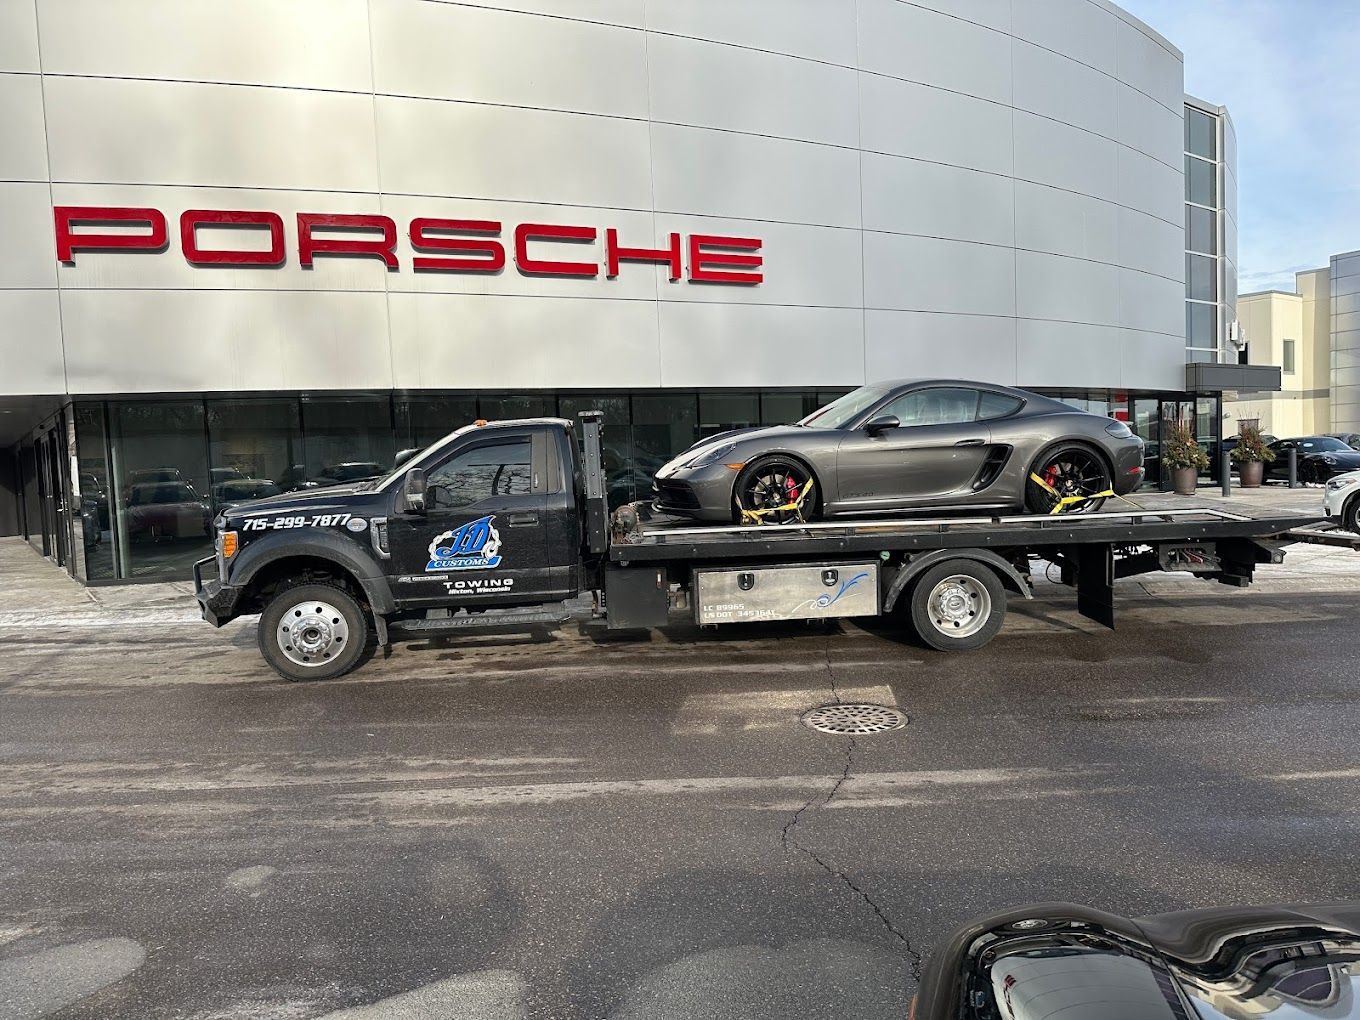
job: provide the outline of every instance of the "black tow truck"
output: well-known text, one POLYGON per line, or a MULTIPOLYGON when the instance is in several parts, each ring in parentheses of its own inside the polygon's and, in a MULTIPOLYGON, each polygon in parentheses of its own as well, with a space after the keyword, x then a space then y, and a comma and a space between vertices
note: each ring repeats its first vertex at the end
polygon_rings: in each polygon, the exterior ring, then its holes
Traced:
POLYGON ((1002 626, 1008 597, 1032 598, 1031 565, 1040 561, 1075 589, 1080 613, 1113 628, 1115 579, 1158 570, 1176 570, 1239 587, 1250 584, 1256 564, 1281 562, 1285 534, 1314 520, 1296 513, 1253 516, 1206 508, 1036 516, 911 517, 773 525, 694 526, 652 515, 645 503, 608 511, 599 412, 592 410, 575 422, 551 418, 485 422, 461 428, 374 480, 256 500, 225 511, 215 520, 215 554, 194 565, 195 591, 205 620, 216 627, 244 615, 260 614, 257 642, 266 661, 286 679, 335 678, 355 668, 371 638, 386 650, 395 639, 550 626, 569 619, 567 601, 589 591, 610 629, 663 627, 675 611, 688 610, 699 625, 897 615, 926 645, 948 652, 986 645, 1002 626))

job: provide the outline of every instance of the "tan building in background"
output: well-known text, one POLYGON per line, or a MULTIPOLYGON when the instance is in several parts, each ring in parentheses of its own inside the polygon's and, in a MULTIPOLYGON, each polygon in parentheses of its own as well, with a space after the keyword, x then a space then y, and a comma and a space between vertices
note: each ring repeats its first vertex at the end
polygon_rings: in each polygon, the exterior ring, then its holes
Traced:
POLYGON ((1283 438, 1333 431, 1331 401, 1332 370, 1331 343, 1332 321, 1331 268, 1325 268, 1297 273, 1295 292, 1269 291, 1238 296, 1237 315, 1246 344, 1247 364, 1281 366, 1283 386, 1279 392, 1247 395, 1231 401, 1225 393, 1223 436, 1232 436, 1243 422, 1256 422, 1264 433, 1283 438))

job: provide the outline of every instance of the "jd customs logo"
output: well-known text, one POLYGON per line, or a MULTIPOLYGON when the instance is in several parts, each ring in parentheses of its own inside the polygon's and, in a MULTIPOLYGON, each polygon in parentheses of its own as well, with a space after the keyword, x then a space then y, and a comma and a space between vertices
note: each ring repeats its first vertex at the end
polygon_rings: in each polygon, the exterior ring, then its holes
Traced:
POLYGON ((491 525, 494 515, 488 516, 466 523, 454 530, 445 532, 436 537, 429 547, 430 558, 426 566, 427 571, 492 569, 499 565, 502 559, 499 553, 501 542, 498 531, 491 525))

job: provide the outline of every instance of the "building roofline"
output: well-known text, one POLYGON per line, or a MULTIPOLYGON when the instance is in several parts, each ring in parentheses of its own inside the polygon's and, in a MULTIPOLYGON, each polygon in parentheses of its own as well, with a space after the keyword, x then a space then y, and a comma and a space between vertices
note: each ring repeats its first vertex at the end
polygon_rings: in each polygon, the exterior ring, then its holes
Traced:
POLYGON ((1274 289, 1265 290, 1243 293, 1239 293, 1237 297, 1239 301, 1248 298, 1274 295, 1287 297, 1302 298, 1302 295, 1296 292, 1292 292, 1274 289))
POLYGON ((1184 62, 1184 53, 1164 36, 1155 29, 1110 0, 1089 0, 1094 4, 1108 11, 1124 22, 1147 36, 1182 62, 1184 62))

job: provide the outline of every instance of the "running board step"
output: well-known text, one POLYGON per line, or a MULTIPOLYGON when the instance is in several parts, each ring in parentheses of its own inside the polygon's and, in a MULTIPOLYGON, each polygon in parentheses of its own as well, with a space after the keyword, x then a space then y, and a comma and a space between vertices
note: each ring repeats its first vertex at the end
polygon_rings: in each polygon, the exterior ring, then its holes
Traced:
POLYGON ((524 628, 561 625, 570 619, 570 612, 564 607, 549 610, 515 611, 498 612, 489 610, 483 613, 467 614, 462 613, 444 618, 392 620, 387 624, 392 634, 417 635, 516 630, 524 628))

